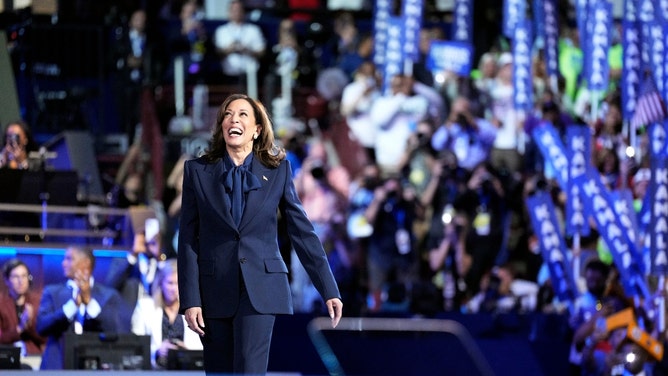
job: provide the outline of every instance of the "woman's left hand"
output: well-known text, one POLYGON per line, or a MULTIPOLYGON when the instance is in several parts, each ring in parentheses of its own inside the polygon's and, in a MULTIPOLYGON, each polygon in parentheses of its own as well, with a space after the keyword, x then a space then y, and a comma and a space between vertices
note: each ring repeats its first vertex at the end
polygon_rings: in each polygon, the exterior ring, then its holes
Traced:
POLYGON ((327 306, 329 315, 332 320, 332 327, 335 328, 338 324, 342 316, 342 309, 343 305, 342 301, 338 298, 333 298, 326 301, 327 306))

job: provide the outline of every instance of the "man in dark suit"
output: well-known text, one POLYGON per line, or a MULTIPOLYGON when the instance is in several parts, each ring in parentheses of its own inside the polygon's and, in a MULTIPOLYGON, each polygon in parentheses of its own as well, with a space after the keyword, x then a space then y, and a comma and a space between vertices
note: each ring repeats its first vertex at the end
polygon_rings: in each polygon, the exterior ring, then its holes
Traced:
POLYGON ((37 328, 39 334, 48 338, 41 364, 41 369, 63 369, 64 337, 65 332, 73 332, 79 334, 86 332, 130 333, 130 314, 118 292, 110 288, 95 282, 92 274, 95 264, 95 258, 91 249, 75 246, 69 246, 66 250, 62 264, 64 275, 68 280, 62 283, 49 285, 44 288, 38 313, 37 328))
POLYGON ((143 87, 157 84, 161 81, 164 68, 163 62, 166 58, 158 35, 151 27, 150 16, 144 9, 136 9, 130 15, 126 25, 119 25, 117 29, 110 53, 112 60, 112 71, 114 75, 114 91, 120 126, 125 130, 128 138, 128 145, 133 145, 137 126, 140 122, 141 108, 141 94, 143 87))

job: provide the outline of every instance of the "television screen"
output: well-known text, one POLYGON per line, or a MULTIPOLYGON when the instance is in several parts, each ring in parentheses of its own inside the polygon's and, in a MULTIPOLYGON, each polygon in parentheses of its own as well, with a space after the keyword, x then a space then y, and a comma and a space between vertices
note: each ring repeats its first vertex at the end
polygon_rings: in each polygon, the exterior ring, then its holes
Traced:
POLYGON ((0 369, 21 369, 20 361, 21 363, 20 355, 21 349, 22 348, 8 345, 0 345, 0 369))
POLYGON ((204 370, 203 351, 201 350, 168 349, 167 364, 167 370, 204 370))
POLYGON ((150 356, 150 336, 139 336, 132 334, 98 333, 86 333, 79 335, 68 332, 65 336, 65 348, 63 361, 64 369, 109 370, 152 370, 150 356))

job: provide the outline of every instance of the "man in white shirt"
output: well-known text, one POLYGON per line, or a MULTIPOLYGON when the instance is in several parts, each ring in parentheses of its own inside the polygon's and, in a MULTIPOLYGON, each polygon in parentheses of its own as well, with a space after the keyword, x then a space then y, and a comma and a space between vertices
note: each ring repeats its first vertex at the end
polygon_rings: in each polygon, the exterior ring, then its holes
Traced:
POLYGON ((408 140, 413 133, 418 122, 429 115, 429 102, 427 98, 415 92, 413 78, 399 73, 391 79, 389 92, 375 99, 370 110, 370 116, 372 125, 377 131, 374 145, 376 162, 384 173, 399 173, 401 159, 405 152, 408 140))
POLYGON ((244 77, 248 75, 255 75, 257 78, 257 72, 260 67, 260 59, 264 55, 266 47, 266 41, 260 27, 245 20, 245 11, 242 1, 235 0, 230 2, 229 11, 229 22, 218 27, 215 32, 214 39, 216 50, 221 60, 221 67, 223 75, 226 80, 235 79, 237 84, 244 77))

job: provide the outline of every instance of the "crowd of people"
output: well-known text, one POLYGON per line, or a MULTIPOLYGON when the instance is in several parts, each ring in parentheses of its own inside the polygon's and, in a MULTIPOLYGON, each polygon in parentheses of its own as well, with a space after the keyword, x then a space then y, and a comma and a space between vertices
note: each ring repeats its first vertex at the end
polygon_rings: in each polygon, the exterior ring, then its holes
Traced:
MULTIPOLYGON (((573 334, 572 363, 579 374, 603 374, 615 365, 625 341, 611 339, 594 326, 602 318, 638 305, 619 288, 610 252, 592 224, 592 235, 580 241, 577 258, 584 260, 574 272, 579 289, 574 311, 555 296, 550 276, 528 216, 525 199, 538 191, 549 193, 562 214, 568 197, 558 186, 552 166, 531 137, 533 129, 550 123, 563 138, 568 125, 586 126, 592 134, 592 161, 609 190, 630 188, 635 201, 642 201, 650 177, 645 134, 633 145, 622 117, 618 66, 611 62, 610 90, 597 103, 577 78, 582 69, 582 60, 560 58, 562 74, 554 87, 546 75, 544 55, 538 47, 533 56, 534 108, 526 113, 513 108, 512 54, 499 42, 480 55, 479 63, 470 76, 426 71, 425 60, 431 41, 444 37, 444 30, 432 26, 421 29, 420 58, 409 71, 384 80, 370 53, 373 36, 360 31, 348 12, 336 18, 334 36, 316 58, 302 47, 292 19, 281 23, 279 44, 269 47, 266 34, 245 17, 243 3, 232 0, 229 10, 230 22, 209 36, 202 30, 197 2, 186 2, 180 14, 182 50, 193 79, 206 83, 208 79, 247 84, 248 74, 268 72, 262 97, 266 102, 276 98, 276 80, 282 48, 293 49, 299 62, 294 67, 295 85, 311 85, 301 64, 337 69, 347 78, 346 84, 319 93, 329 99, 329 122, 303 134, 292 129, 277 135, 292 165, 295 190, 322 244, 349 316, 372 314, 433 315, 445 312, 479 313, 540 312, 570 315, 573 334), (208 76, 203 53, 216 52, 220 77, 208 76), (331 134, 345 133, 348 142, 342 147, 332 145, 331 134), (342 162, 359 148, 361 158, 351 165, 342 162), (639 157, 626 155, 628 146, 636 146, 639 157), (271 51, 272 60, 261 58, 271 51)), ((158 206, 163 249, 152 255, 150 242, 139 240, 109 285, 121 291, 131 270, 138 276, 127 299, 113 298, 119 305, 136 307, 124 330, 153 335, 154 366, 163 366, 166 349, 177 347, 196 348, 186 337, 191 333, 175 315, 175 243, 178 238, 182 168, 188 156, 177 161, 169 187, 174 190, 168 212, 158 206), (153 282, 142 280, 149 269, 153 282)), ((91 307, 90 285, 81 275, 66 271, 65 276, 78 286, 72 296, 57 298, 44 294, 37 319, 33 303, 14 303, 19 310, 12 318, 12 342, 21 339, 42 349, 60 335, 48 319, 49 309, 58 311, 60 327, 76 318, 75 302, 91 307)), ((278 238, 284 256, 290 260, 290 281, 295 312, 326 312, 327 307, 298 260, 290 238, 279 230, 278 238)), ((574 53, 579 43, 577 29, 564 21, 560 44, 562 57, 574 53)), ((15 138, 10 135, 21 128, 16 124, 6 128, 6 144, 0 165, 19 162, 15 138)), ((130 81, 141 82, 138 67, 129 59, 127 63, 130 81)), ((136 114, 127 123, 128 137, 135 137, 138 118, 136 114)), ((151 204, 145 192, 131 203, 151 204)), ((15 288, 8 270, 4 276, 11 291, 15 288)), ((570 248, 574 239, 566 237, 570 248)))

